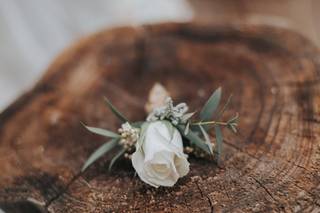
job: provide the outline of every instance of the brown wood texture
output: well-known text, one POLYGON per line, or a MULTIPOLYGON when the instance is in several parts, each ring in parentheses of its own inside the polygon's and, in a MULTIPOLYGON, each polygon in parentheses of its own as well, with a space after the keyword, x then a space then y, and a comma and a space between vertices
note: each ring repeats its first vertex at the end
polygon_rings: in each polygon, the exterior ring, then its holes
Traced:
POLYGON ((163 24, 133 28, 122 28, 99 33, 82 40, 62 53, 49 68, 46 74, 32 90, 21 97, 0 115, 0 207, 7 209, 34 203, 41 211, 60 212, 275 212, 320 212, 320 117, 319 52, 309 41, 295 33, 270 27, 211 27, 192 24, 163 24), (240 133, 236 136, 225 131, 222 166, 218 166, 211 162, 199 159, 191 159, 191 172, 173 187, 154 189, 141 182, 127 161, 123 160, 117 163, 113 173, 108 173, 106 167, 111 154, 99 161, 83 174, 79 174, 80 168, 89 155, 104 139, 89 133, 81 126, 80 121, 96 126, 116 130, 120 123, 105 106, 102 97, 106 96, 132 120, 145 119, 144 105, 151 87, 158 81, 164 84, 176 101, 187 101, 193 110, 201 106, 217 86, 223 86, 224 98, 233 92, 233 99, 227 115, 238 111, 240 115, 240 133))

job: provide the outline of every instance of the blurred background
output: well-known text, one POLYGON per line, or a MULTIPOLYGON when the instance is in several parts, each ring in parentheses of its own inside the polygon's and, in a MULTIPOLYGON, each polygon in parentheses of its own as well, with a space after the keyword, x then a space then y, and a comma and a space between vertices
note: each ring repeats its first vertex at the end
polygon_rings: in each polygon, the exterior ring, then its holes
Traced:
POLYGON ((100 30, 120 26, 130 25, 135 26, 148 23, 155 23, 171 21, 180 22, 194 21, 209 24, 235 24, 270 25, 294 30, 313 41, 316 45, 320 46, 320 17, 319 13, 320 5, 320 0, 196 0, 76 0, 0 0, 0 42, 1 46, 0 53, 0 112, 22 93, 31 87, 41 76, 52 60, 66 47, 81 37, 100 30))

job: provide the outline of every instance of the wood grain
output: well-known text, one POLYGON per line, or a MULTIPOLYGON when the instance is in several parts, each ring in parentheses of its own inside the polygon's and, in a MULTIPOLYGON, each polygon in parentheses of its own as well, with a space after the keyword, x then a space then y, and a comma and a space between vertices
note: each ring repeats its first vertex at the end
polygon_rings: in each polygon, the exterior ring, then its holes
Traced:
POLYGON ((163 24, 145 26, 141 28, 123 28, 102 32, 83 39, 60 55, 50 67, 45 75, 33 89, 21 97, 0 115, 0 207, 9 209, 26 202, 35 206, 41 211, 60 212, 249 212, 293 211, 320 212, 320 190, 319 85, 319 52, 310 42, 293 32, 269 27, 209 27, 192 24, 163 24), (200 107, 215 88, 222 85, 225 99, 232 92, 234 97, 227 115, 237 110, 240 114, 240 135, 234 136, 225 131, 223 164, 220 168, 211 162, 199 159, 191 159, 191 172, 171 188, 154 189, 142 183, 134 174, 129 162, 120 160, 113 173, 108 173, 106 167, 111 155, 99 161, 84 174, 79 174, 79 170, 89 154, 103 142, 103 138, 90 134, 80 125, 80 121, 93 125, 116 130, 120 123, 105 106, 101 96, 107 96, 130 120, 142 119, 146 116, 143 108, 150 88, 157 80, 164 84, 176 101, 186 101, 194 109, 200 107))

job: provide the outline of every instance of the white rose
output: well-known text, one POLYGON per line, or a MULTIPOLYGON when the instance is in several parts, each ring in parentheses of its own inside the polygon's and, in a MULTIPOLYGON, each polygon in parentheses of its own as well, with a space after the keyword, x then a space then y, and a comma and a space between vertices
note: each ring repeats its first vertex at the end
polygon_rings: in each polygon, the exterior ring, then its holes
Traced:
POLYGON ((168 121, 154 121, 156 122, 146 123, 142 126, 140 138, 136 145, 136 150, 132 157, 132 163, 134 168, 142 181, 154 187, 165 186, 173 186, 179 178, 185 176, 189 171, 189 163, 187 160, 187 155, 183 153, 183 145, 181 136, 178 130, 168 121))

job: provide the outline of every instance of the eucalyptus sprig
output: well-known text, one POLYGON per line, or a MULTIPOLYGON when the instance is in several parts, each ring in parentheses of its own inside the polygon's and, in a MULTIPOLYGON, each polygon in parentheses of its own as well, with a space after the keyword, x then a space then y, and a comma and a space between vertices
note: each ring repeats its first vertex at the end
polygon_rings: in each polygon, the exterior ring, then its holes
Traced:
POLYGON ((220 87, 214 91, 199 113, 199 119, 195 120, 196 112, 188 112, 189 108, 184 102, 174 106, 171 98, 167 99, 163 106, 156 108, 150 113, 145 121, 131 122, 105 97, 105 101, 108 107, 113 113, 122 123, 121 128, 116 132, 109 130, 84 125, 86 129, 95 134, 108 138, 108 141, 102 145, 94 152, 90 156, 82 168, 82 171, 86 170, 90 165, 107 153, 114 149, 118 148, 118 151, 109 164, 109 171, 117 160, 124 155, 129 158, 134 151, 143 145, 138 141, 143 141, 145 136, 145 132, 151 122, 162 121, 173 134, 176 128, 185 139, 185 146, 190 147, 189 152, 194 148, 212 156, 216 156, 216 160, 219 161, 222 151, 223 138, 221 129, 225 127, 235 133, 237 134, 238 114, 231 118, 225 121, 221 119, 224 112, 228 106, 231 99, 231 95, 219 113, 218 110, 221 100, 222 91, 220 87), (214 127, 215 143, 211 142, 209 131, 214 127))
MULTIPOLYGON (((110 138, 112 139, 102 145, 96 150, 92 153, 83 166, 81 170, 82 172, 86 170, 89 166, 108 152, 112 150, 120 145, 119 143, 121 139, 121 135, 118 134, 110 130, 99 128, 86 126, 85 124, 81 123, 86 129, 95 134, 106 137, 106 138, 110 138)), ((124 115, 118 111, 114 105, 105 97, 104 96, 105 103, 106 101, 107 106, 116 117, 123 122, 128 122, 128 121, 124 115)), ((121 148, 118 152, 112 159, 109 165, 109 172, 112 168, 112 167, 117 160, 125 153, 125 151, 124 147, 121 147, 121 148)))
POLYGON ((220 87, 214 91, 202 109, 200 113, 200 121, 192 122, 190 118, 186 123, 180 126, 180 129, 184 136, 189 140, 191 144, 201 149, 205 152, 211 155, 216 154, 216 160, 219 161, 221 156, 223 139, 221 127, 226 127, 232 131, 232 132, 237 133, 238 113, 233 117, 226 121, 212 120, 212 118, 221 118, 224 112, 228 106, 230 102, 232 96, 230 96, 220 112, 221 113, 216 113, 218 108, 221 101, 221 97, 222 93, 221 87, 220 87), (208 132, 211 127, 214 127, 215 133, 216 143, 214 149, 208 132), (199 137, 200 134, 203 137, 199 137))

